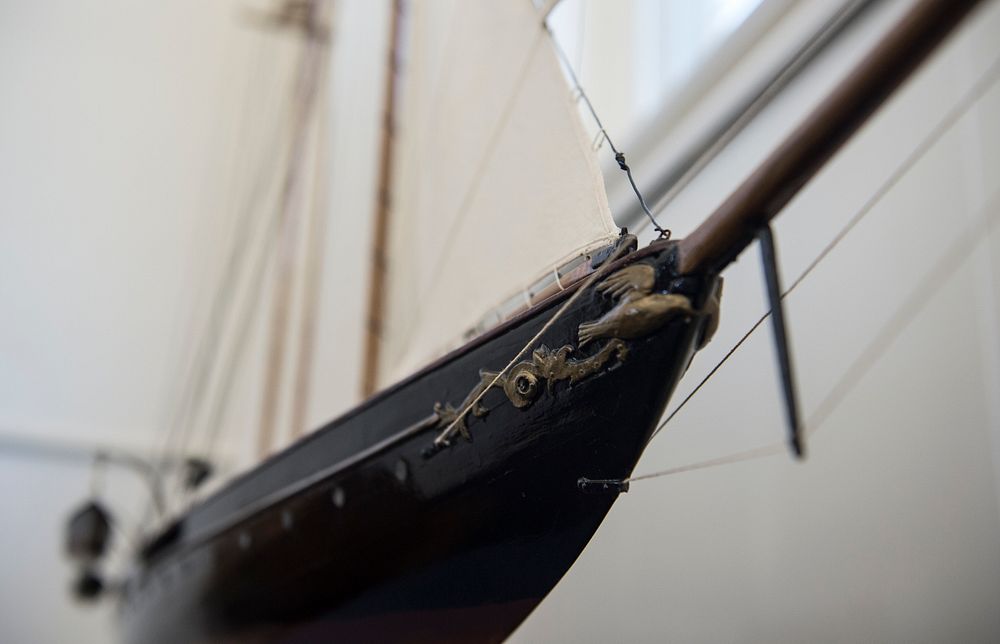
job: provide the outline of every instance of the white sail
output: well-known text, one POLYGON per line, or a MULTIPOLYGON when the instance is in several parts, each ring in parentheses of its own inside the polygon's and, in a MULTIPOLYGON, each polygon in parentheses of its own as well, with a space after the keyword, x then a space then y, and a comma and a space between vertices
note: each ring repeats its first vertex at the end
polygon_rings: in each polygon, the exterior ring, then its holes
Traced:
POLYGON ((519 294, 556 265, 611 241, 617 234, 593 151, 540 15, 529 0, 514 2, 428 2, 411 4, 405 31, 402 95, 398 113, 386 273, 385 314, 379 354, 379 382, 384 385, 412 371, 459 342, 489 309, 519 294))

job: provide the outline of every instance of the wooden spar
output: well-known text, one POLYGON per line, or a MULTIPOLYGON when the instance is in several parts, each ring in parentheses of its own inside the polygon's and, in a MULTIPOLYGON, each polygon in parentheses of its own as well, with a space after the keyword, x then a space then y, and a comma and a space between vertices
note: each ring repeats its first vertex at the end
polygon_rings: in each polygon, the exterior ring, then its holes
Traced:
POLYGON ((389 49, 385 81, 383 111, 383 125, 380 149, 379 169, 372 246, 365 341, 362 370, 361 392, 364 399, 373 394, 376 390, 384 309, 386 277, 386 246, 391 204, 391 190, 393 163, 393 134, 395 126, 395 107, 397 102, 400 37, 400 26, 403 10, 403 0, 394 0, 392 8, 389 39, 389 49))
POLYGON ((686 238, 678 243, 677 267, 679 272, 720 271, 754 240, 761 227, 778 214, 802 187, 980 1, 978 0, 919 0, 888 34, 827 97, 729 197, 714 213, 686 238))

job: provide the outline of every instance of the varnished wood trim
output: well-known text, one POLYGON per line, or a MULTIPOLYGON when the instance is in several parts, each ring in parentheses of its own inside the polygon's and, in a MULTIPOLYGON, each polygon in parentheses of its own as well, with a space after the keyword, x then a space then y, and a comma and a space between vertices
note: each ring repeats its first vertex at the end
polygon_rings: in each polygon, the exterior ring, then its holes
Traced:
POLYGON ((801 188, 962 20, 981 0, 920 0, 914 6, 828 96, 730 196, 720 207, 687 238, 679 242, 679 271, 683 273, 720 270, 731 261, 751 242, 762 225, 777 215, 801 188))

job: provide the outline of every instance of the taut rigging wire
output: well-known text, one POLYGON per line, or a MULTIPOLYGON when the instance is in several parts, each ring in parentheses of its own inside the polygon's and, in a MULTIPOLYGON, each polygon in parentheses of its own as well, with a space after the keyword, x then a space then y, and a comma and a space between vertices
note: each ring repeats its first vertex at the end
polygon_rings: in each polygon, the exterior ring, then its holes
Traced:
MULTIPOLYGON (((223 271, 211 302, 209 316, 199 342, 179 401, 166 432, 160 452, 160 459, 171 453, 181 453, 189 446, 194 428, 221 353, 219 338, 235 304, 239 284, 244 281, 255 250, 260 255, 267 256, 273 235, 269 232, 273 225, 267 225, 267 209, 260 206, 268 202, 265 197, 272 184, 268 179, 276 175, 275 171, 283 158, 283 154, 271 154, 259 168, 244 206, 238 209, 236 221, 223 271), (263 248, 254 248, 262 244, 253 241, 264 234, 263 248)), ((268 150, 282 150, 287 136, 287 117, 274 120, 282 124, 271 133, 268 150)), ((277 109, 279 116, 286 115, 291 107, 291 101, 277 109)), ((249 92, 246 93, 244 114, 250 111, 249 92)))
POLYGON ((289 314, 292 298, 294 270, 293 261, 303 205, 303 177, 302 166, 309 151, 309 129, 313 122, 313 116, 326 56, 326 39, 315 36, 310 31, 305 38, 297 78, 290 150, 282 183, 278 207, 282 231, 277 235, 282 244, 276 261, 270 335, 264 378, 263 402, 259 418, 258 441, 258 455, 262 458, 270 452, 276 428, 284 359, 289 314))
MULTIPOLYGON (((210 413, 206 436, 205 454, 210 461, 217 448, 217 440, 221 432, 222 421, 232 389, 234 378, 245 355, 243 349, 246 344, 252 326, 253 318, 251 314, 259 302, 264 284, 263 279, 270 253, 277 241, 277 232, 283 219, 282 208, 276 208, 269 223, 267 240, 268 248, 258 256, 253 268, 252 291, 244 302, 245 308, 241 316, 234 347, 222 369, 218 395, 210 413)), ((302 62, 307 68, 302 70, 302 74, 320 77, 325 66, 321 62, 306 56, 302 62)), ((315 101, 316 97, 312 92, 308 92, 299 97, 300 101, 315 101)), ((311 111, 306 107, 300 106, 303 112, 311 111)))
MULTIPOLYGON (((880 360, 892 343, 933 297, 950 279, 979 245, 988 238, 1000 210, 997 203, 1000 198, 1000 193, 995 193, 989 203, 978 215, 977 222, 969 226, 956 241, 951 244, 944 257, 934 264, 919 282, 919 286, 911 291, 904 302, 862 351, 812 413, 806 423, 806 436, 812 437, 874 365, 880 360)), ((699 462, 627 478, 628 483, 760 458, 781 453, 786 449, 781 442, 699 462)))
MULTIPOLYGON (((189 419, 200 406, 218 347, 218 339, 231 307, 237 284, 242 276, 241 269, 245 268, 253 234, 259 225, 259 215, 254 217, 254 205, 262 203, 261 192, 269 185, 265 180, 256 181, 246 207, 239 209, 249 215, 241 218, 231 242, 230 249, 215 296, 212 300, 208 321, 195 355, 191 378, 186 379, 187 384, 182 395, 181 402, 169 426, 165 448, 169 449, 175 441, 185 445, 190 426, 189 419)), ((261 171, 260 178, 269 176, 281 155, 275 155, 261 171)), ((276 133, 276 144, 271 148, 277 148, 283 133, 279 129, 276 133)))

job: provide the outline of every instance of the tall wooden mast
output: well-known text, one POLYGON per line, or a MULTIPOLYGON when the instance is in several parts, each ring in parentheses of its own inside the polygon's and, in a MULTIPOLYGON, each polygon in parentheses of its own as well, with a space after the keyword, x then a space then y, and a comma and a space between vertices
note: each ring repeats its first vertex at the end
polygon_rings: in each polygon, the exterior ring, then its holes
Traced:
POLYGON ((404 0, 394 0, 391 12, 389 42, 383 105, 383 120, 380 150, 379 169, 370 265, 370 282, 367 308, 361 389, 364 398, 374 393, 377 385, 379 358, 383 325, 386 278, 386 248, 391 208, 391 192, 393 165, 394 136, 399 79, 399 61, 402 17, 404 0))

